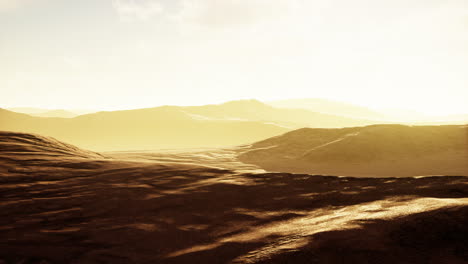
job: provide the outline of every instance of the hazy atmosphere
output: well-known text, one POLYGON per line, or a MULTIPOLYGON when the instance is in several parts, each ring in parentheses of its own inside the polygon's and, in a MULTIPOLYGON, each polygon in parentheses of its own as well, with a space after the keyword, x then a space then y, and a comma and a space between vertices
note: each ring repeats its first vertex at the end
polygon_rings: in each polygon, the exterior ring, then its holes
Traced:
POLYGON ((468 0, 0 0, 0 264, 190 264, 365 264, 468 264, 468 0))
POLYGON ((325 98, 377 108, 400 108, 439 115, 468 113, 468 68, 465 63, 468 59, 468 5, 465 0, 313 0, 231 0, 227 1, 209 0, 0 0, 0 88, 2 92, 0 103, 3 107, 37 107, 53 109, 69 108, 107 110, 130 109, 169 104, 180 105, 197 105, 252 98, 264 101, 297 98, 325 98))

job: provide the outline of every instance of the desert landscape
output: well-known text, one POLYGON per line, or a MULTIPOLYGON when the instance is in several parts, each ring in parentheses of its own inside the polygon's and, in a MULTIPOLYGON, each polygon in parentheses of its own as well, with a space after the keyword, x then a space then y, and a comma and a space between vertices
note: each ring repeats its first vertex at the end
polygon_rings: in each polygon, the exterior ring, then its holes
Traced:
POLYGON ((0 0, 0 264, 383 264, 468 264, 468 45, 466 0, 121 0, 0 0))
MULTIPOLYGON (((313 131, 298 130, 254 144, 232 148, 146 151, 92 152, 40 135, 15 132, 0 132, 1 217, 0 230, 1 237, 0 258, 3 263, 344 263, 467 263, 468 180, 466 157, 467 149, 462 140, 466 140, 467 126, 431 127, 398 127, 386 126, 313 131), (388 170, 388 164, 379 172, 396 173, 393 177, 376 174, 375 178, 369 175, 375 168, 354 167, 351 173, 362 177, 330 176, 265 171, 264 160, 259 159, 260 166, 243 162, 259 155, 268 157, 278 164, 291 164, 284 156, 293 155, 278 145, 275 149, 266 145, 271 141, 283 142, 283 137, 310 139, 310 144, 325 145, 304 132, 317 133, 331 145, 344 135, 376 129, 390 129, 389 137, 404 138, 410 129, 414 133, 444 133, 448 138, 429 145, 408 145, 404 140, 381 145, 369 140, 375 149, 397 156, 399 147, 407 164, 424 159, 419 151, 446 148, 449 154, 438 156, 437 161, 447 166, 416 163, 412 168, 398 166, 398 170, 388 170), (414 172, 418 167, 422 171, 437 172, 439 176, 398 177, 414 172)), ((329 157, 331 151, 324 148, 322 153, 315 147, 314 159, 329 157)), ((366 149, 350 148, 355 150, 355 155, 344 153, 358 159, 369 158, 358 155, 366 149)), ((311 163, 309 171, 315 170, 310 150, 306 161, 311 163)), ((387 162, 384 156, 375 155, 377 162, 387 162)), ((335 167, 342 160, 340 155, 333 159, 335 167)), ((297 149, 293 143, 287 143, 292 151, 297 149)))

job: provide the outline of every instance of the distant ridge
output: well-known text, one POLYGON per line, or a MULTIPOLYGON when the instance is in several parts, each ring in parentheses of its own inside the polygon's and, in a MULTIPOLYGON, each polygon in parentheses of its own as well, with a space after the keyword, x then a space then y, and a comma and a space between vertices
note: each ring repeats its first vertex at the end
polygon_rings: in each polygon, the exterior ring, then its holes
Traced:
POLYGON ((54 109, 45 109, 41 108, 23 107, 15 107, 13 108, 9 108, 5 110, 7 110, 19 113, 27 114, 32 116, 43 117, 50 117, 71 118, 82 114, 86 114, 92 112, 93 111, 85 110, 76 110, 54 109))
POLYGON ((51 136, 87 149, 99 151, 128 150, 145 150, 163 148, 186 148, 231 146, 250 143, 281 134, 290 130, 303 127, 340 127, 373 124, 377 121, 355 119, 312 112, 307 110, 299 109, 282 109, 273 107, 256 100, 239 100, 216 105, 194 106, 183 107, 179 106, 165 106, 141 109, 114 111, 105 111, 83 115, 72 118, 35 117, 0 109, 0 130, 5 130, 40 134, 51 136))
POLYGON ((71 118, 76 116, 79 115, 72 112, 61 109, 57 109, 59 110, 52 110, 45 112, 37 114, 34 116, 45 117, 54 117, 71 118))
POLYGON ((268 104, 276 107, 298 109, 306 109, 311 111, 334 115, 365 119, 380 120, 390 120, 389 116, 379 112, 369 109, 365 107, 348 103, 329 100, 318 98, 305 98, 301 99, 291 99, 274 101, 268 102, 268 104))

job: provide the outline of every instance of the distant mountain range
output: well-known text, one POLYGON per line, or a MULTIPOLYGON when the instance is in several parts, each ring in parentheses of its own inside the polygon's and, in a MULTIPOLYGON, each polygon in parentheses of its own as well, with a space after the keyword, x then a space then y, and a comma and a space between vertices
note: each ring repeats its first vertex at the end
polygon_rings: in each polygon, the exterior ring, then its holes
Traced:
POLYGON ((94 112, 90 110, 81 110, 75 109, 71 110, 57 109, 31 108, 33 107, 15 107, 13 108, 7 108, 7 110, 19 113, 29 114, 30 115, 40 117, 55 117, 70 118, 75 117, 79 115, 86 114, 94 112))
POLYGON ((189 107, 169 106, 132 110, 101 112, 78 116, 73 118, 53 118, 35 117, 6 110, 0 110, 0 130, 5 130, 36 133, 53 137, 85 148, 102 151, 111 150, 136 150, 162 148, 174 148, 228 146, 250 143, 281 134, 290 130, 302 127, 336 127, 361 125, 375 123, 375 121, 355 119, 313 112, 301 109, 282 109, 273 107, 255 100, 243 100, 229 102, 218 105, 194 106, 189 107))
POLYGON ((373 126, 333 129, 324 129, 304 128, 252 144, 240 157, 243 162, 256 165, 270 171, 334 175, 361 176, 406 176, 429 175, 468 175, 468 126, 415 126, 393 125, 371 125, 373 126))
MULTIPOLYGON (((275 107, 256 100, 247 100, 231 101, 223 104, 198 106, 163 106, 143 109, 99 112, 76 116, 73 112, 62 110, 55 110, 40 112, 45 109, 27 108, 21 108, 15 110, 32 112, 31 115, 18 113, 0 108, 0 130, 34 133, 50 136, 89 149, 100 151, 129 150, 142 150, 166 148, 190 148, 230 146, 248 144, 284 133, 296 129, 305 127, 316 128, 334 128, 364 126, 374 124, 393 123, 384 120, 380 114, 362 107, 321 100, 306 100, 302 103, 316 106, 310 108, 298 103, 297 105, 309 109, 275 107), (307 110, 319 108, 322 112, 307 110)), ((458 123, 451 121, 445 122, 422 122, 419 124, 435 124, 458 123)))

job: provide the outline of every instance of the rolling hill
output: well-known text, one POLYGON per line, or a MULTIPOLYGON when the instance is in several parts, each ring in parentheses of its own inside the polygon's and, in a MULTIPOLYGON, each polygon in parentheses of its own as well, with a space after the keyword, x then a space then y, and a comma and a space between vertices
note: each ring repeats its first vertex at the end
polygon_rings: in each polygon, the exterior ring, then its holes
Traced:
POLYGON ((371 125, 373 126, 333 129, 320 129, 306 128, 297 130, 253 144, 249 150, 240 155, 240 159, 247 163, 258 165, 267 170, 273 171, 338 175, 363 176, 391 176, 442 175, 468 175, 468 126, 415 126, 393 125, 371 125))
POLYGON ((0 126, 2 130, 39 133, 55 137, 72 143, 85 148, 96 150, 124 150, 191 147, 235 145, 276 135, 288 130, 275 125, 256 122, 234 121, 197 120, 180 111, 164 108, 114 112, 103 112, 95 114, 85 115, 74 118, 41 118, 9 112, 1 111, 0 126))
POLYGON ((164 106, 152 108, 120 111, 101 112, 78 116, 74 118, 46 118, 34 117, 5 110, 0 110, 0 129, 12 131, 35 133, 52 136, 85 148, 102 151, 109 150, 136 150, 162 148, 191 148, 198 147, 231 146, 253 142, 281 134, 289 130, 306 126, 313 127, 338 127, 373 123, 373 121, 353 119, 311 112, 307 110, 275 108, 254 100, 244 100, 215 105, 184 107, 174 106, 164 106))

